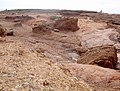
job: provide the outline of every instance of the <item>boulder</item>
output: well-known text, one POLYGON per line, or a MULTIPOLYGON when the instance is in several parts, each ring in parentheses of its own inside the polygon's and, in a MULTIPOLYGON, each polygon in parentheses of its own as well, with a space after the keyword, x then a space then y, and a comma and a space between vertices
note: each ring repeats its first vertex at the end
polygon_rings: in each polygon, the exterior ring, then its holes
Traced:
POLYGON ((51 29, 49 25, 45 24, 40 24, 42 25, 37 25, 32 28, 32 32, 34 33, 41 34, 41 33, 44 34, 50 34, 51 33, 51 29))
POLYGON ((5 36, 5 32, 8 30, 1 25, 0 28, 0 35, 1 37, 5 36))
POLYGON ((10 31, 5 33, 7 34, 5 35, 10 36, 14 36, 14 32, 12 31, 10 31))
POLYGON ((63 18, 56 20, 56 21, 54 25, 55 29, 58 29, 64 31, 77 31, 79 29, 78 26, 78 19, 74 18, 63 18))
POLYGON ((79 57, 81 58, 77 60, 77 63, 82 64, 93 64, 94 65, 95 64, 99 66, 101 66, 107 68, 111 68, 112 69, 116 67, 117 61, 117 51, 115 47, 111 46, 98 46, 100 47, 96 47, 89 49, 90 50, 84 53, 79 57))

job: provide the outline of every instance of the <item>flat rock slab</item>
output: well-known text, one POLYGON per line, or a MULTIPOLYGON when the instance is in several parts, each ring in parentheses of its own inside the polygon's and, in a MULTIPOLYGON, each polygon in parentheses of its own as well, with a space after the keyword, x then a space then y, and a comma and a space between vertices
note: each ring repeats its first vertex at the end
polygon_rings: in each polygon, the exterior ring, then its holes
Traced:
POLYGON ((116 39, 111 40, 110 38, 113 38, 109 36, 114 35, 118 36, 116 35, 118 35, 118 31, 117 33, 114 29, 105 29, 103 30, 97 30, 91 31, 82 35, 82 37, 81 42, 82 46, 89 48, 96 47, 96 46, 109 45, 113 45, 117 42, 116 41, 112 41, 116 39))

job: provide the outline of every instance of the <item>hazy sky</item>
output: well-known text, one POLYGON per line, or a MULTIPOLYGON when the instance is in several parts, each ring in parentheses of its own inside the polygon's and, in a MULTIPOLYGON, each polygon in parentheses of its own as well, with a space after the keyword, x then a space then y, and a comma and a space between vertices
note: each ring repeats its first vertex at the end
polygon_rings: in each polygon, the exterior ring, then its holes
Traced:
POLYGON ((98 11, 103 10, 103 12, 114 13, 120 13, 120 0, 0 0, 0 9, 65 9, 80 10, 93 10, 98 11))

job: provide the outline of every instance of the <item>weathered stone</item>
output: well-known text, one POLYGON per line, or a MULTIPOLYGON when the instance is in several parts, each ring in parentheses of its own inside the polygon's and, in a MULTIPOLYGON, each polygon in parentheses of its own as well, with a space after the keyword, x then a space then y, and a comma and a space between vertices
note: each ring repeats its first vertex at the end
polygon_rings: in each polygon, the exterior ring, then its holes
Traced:
POLYGON ((1 26, 0 27, 0 35, 1 37, 5 36, 5 33, 7 29, 1 26))
POLYGON ((5 33, 7 34, 5 35, 10 36, 14 36, 14 32, 12 31, 10 31, 5 33))
POLYGON ((118 35, 118 31, 117 33, 115 29, 108 29, 100 30, 96 29, 92 31, 89 31, 81 36, 81 45, 86 48, 92 48, 97 46, 108 45, 113 45, 117 42, 115 40, 114 42, 112 38, 112 40, 108 37, 112 35, 113 36, 114 35, 118 35))
POLYGON ((35 33, 42 34, 40 33, 45 34, 50 34, 51 33, 51 29, 50 26, 46 25, 47 24, 43 24, 41 25, 37 25, 32 28, 32 32, 35 33))
POLYGON ((80 58, 77 62, 77 63, 82 64, 94 64, 107 68, 115 68, 117 63, 117 51, 115 47, 111 46, 99 46, 101 47, 96 47, 92 48, 88 51, 82 54, 80 58))
POLYGON ((77 23, 78 25, 78 19, 74 18, 64 18, 56 20, 55 24, 54 25, 55 28, 63 31, 77 31, 79 29, 77 23))
POLYGON ((59 32, 59 30, 57 29, 52 30, 55 32, 59 32))

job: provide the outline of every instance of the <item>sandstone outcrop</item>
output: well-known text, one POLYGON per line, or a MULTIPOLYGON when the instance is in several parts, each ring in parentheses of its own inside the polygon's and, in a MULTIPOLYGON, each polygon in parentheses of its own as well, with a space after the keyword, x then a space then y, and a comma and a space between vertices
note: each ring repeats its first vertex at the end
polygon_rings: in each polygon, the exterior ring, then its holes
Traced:
POLYGON ((40 24, 42 25, 37 25, 32 28, 32 32, 34 33, 41 34, 50 34, 51 33, 51 29, 49 25, 45 24, 40 24))
POLYGON ((78 25, 78 19, 74 18, 63 18, 56 20, 56 21, 54 25, 55 29, 58 29, 64 31, 77 31, 79 29, 77 23, 78 25))
POLYGON ((90 50, 86 52, 81 55, 79 61, 78 59, 77 63, 82 64, 94 64, 107 68, 112 68, 112 69, 116 67, 117 61, 117 51, 115 47, 111 46, 98 46, 100 47, 96 47, 89 49, 90 50))

